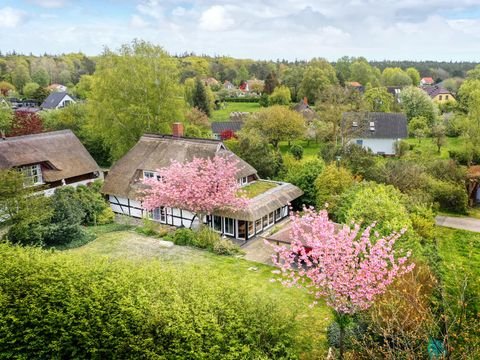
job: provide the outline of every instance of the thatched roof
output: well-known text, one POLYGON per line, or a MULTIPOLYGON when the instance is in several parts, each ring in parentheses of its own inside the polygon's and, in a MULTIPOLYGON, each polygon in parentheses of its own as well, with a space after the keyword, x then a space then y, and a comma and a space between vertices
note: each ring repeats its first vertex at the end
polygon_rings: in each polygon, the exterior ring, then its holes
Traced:
POLYGON ((157 169, 168 167, 173 160, 183 163, 191 161, 195 158, 212 158, 216 155, 229 158, 237 161, 237 178, 240 178, 256 174, 256 170, 250 165, 230 151, 226 149, 222 142, 217 140, 179 137, 175 137, 168 135, 163 135, 145 134, 130 151, 114 164, 105 180, 103 188, 103 193, 134 199, 139 198, 140 184, 144 170, 156 171, 157 169))
POLYGON ((234 218, 239 220, 254 221, 286 205, 295 199, 303 195, 303 191, 297 187, 291 184, 278 182, 278 186, 274 187, 255 197, 250 199, 248 207, 246 209, 234 211, 224 211, 216 212, 215 215, 217 215, 234 218))
POLYGON ((79 140, 70 129, 51 132, 6 138, 5 140, 0 140, 0 169, 5 169, 28 165, 43 163, 50 168, 42 171, 43 178, 45 182, 53 182, 98 171, 100 171, 100 168, 79 140))

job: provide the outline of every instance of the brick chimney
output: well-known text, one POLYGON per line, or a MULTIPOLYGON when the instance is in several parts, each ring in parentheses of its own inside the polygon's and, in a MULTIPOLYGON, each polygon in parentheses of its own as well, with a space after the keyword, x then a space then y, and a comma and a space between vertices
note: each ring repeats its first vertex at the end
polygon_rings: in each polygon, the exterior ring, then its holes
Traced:
POLYGON ((184 127, 182 123, 178 122, 172 124, 172 135, 175 137, 183 137, 184 133, 184 127))
POLYGON ((308 100, 306 96, 305 96, 303 100, 303 103, 306 105, 308 105, 308 100))

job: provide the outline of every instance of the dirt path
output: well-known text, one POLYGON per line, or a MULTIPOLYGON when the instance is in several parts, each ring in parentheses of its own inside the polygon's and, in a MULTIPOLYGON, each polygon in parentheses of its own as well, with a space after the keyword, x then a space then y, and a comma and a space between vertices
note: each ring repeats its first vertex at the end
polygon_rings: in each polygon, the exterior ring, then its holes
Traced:
POLYGON ((478 219, 467 217, 457 217, 441 216, 437 216, 435 220, 436 220, 436 225, 446 227, 464 230, 475 232, 480 232, 480 220, 478 219))

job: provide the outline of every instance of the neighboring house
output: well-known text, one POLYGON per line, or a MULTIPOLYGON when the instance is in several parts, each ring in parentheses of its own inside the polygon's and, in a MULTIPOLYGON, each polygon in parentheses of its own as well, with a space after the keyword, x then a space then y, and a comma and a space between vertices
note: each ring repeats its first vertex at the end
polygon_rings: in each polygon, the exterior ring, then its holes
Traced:
POLYGON ((67 87, 63 85, 59 84, 52 84, 47 87, 47 89, 51 92, 65 92, 67 91, 67 87))
POLYGON ((218 140, 222 139, 221 138, 221 134, 226 131, 231 131, 234 133, 238 132, 243 126, 243 122, 241 121, 227 121, 225 122, 212 122, 211 126, 213 137, 218 140))
POLYGON ((438 85, 435 85, 431 86, 422 86, 421 89, 425 91, 431 98, 433 101, 437 103, 456 102, 456 100, 452 93, 448 90, 438 85))
POLYGON ((348 82, 347 81, 346 86, 353 88, 357 90, 361 93, 364 93, 365 89, 365 87, 358 82, 354 81, 355 82, 348 82))
POLYGON ((139 218, 149 217, 156 222, 179 227, 188 227, 199 225, 199 219, 190 211, 183 209, 160 207, 151 212, 147 212, 142 209, 141 198, 141 193, 145 186, 142 181, 147 178, 158 178, 157 169, 168 167, 173 159, 182 162, 191 161, 195 158, 212 158, 216 156, 221 156, 236 162, 238 170, 237 181, 247 190, 262 187, 266 187, 260 194, 250 199, 247 209, 232 211, 222 211, 208 216, 204 221, 217 232, 230 237, 245 241, 271 227, 289 214, 289 203, 303 194, 300 189, 288 183, 260 180, 254 168, 226 148, 222 142, 215 140, 182 137, 183 131, 181 124, 174 124, 174 135, 161 135, 145 134, 129 152, 114 164, 105 180, 102 192, 107 195, 113 212, 139 218))
POLYGON ((312 121, 313 119, 317 117, 317 115, 315 111, 309 106, 307 97, 303 97, 305 98, 295 105, 293 109, 297 112, 301 113, 304 118, 308 121, 312 121))
POLYGON ((387 86, 386 88, 388 93, 389 93, 393 96, 396 103, 401 103, 401 97, 402 87, 394 86, 387 86))
POLYGON ((249 85, 247 81, 244 81, 240 84, 239 89, 243 92, 249 92, 250 90, 249 85))
POLYGON ((54 92, 49 95, 41 105, 41 108, 50 110, 53 109, 57 109, 65 107, 71 104, 76 102, 72 97, 65 92, 54 92))
POLYGON ((423 77, 420 81, 420 85, 422 86, 429 85, 433 85, 435 82, 433 78, 431 77, 423 77))
POLYGON ((235 87, 230 81, 226 80, 225 81, 223 85, 225 89, 230 90, 231 90, 235 89, 235 87))
POLYGON ((103 177, 98 165, 71 130, 58 131, 0 139, 0 169, 17 169, 25 175, 25 186, 46 186, 45 195, 51 195, 56 187, 67 185, 76 186, 80 184, 86 184, 103 177))
POLYGON ((15 98, 7 98, 8 102, 13 110, 15 110, 19 108, 37 108, 40 104, 37 100, 31 99, 19 100, 21 99, 15 98))
POLYGON ((375 154, 388 155, 395 155, 395 145, 400 140, 408 137, 407 124, 407 120, 405 115, 401 113, 362 112, 348 112, 343 114, 342 123, 342 142, 353 143, 369 149, 375 154))

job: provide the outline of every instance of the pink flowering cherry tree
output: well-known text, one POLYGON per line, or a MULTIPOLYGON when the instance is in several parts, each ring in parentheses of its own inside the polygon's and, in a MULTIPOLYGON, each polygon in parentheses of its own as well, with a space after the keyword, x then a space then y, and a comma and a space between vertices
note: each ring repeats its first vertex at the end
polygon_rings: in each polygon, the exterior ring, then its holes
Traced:
POLYGON ((143 207, 148 211, 162 206, 182 209, 190 211, 198 217, 202 227, 204 215, 211 214, 216 211, 242 209, 248 205, 248 200, 243 197, 235 176, 237 172, 236 162, 219 156, 211 158, 194 158, 191 162, 181 163, 173 160, 170 166, 157 170, 158 180, 153 178, 142 180, 147 187, 143 197, 143 207))
POLYGON ((415 264, 407 264, 410 251, 404 256, 397 257, 393 246, 403 233, 394 233, 386 237, 380 238, 377 234, 371 235, 373 225, 360 232, 360 225, 354 224, 352 229, 344 225, 342 229, 336 229, 335 224, 329 220, 327 211, 323 210, 318 212, 311 208, 304 208, 303 214, 292 214, 290 236, 292 240, 290 247, 282 246, 273 246, 275 253, 272 258, 275 264, 280 267, 281 278, 277 280, 287 287, 295 286, 308 289, 316 299, 324 299, 327 305, 333 309, 335 320, 338 324, 340 329, 340 358, 343 358, 345 329, 350 320, 350 316, 360 311, 368 309, 373 303, 376 297, 384 293, 389 285, 398 277, 412 270, 415 264))

